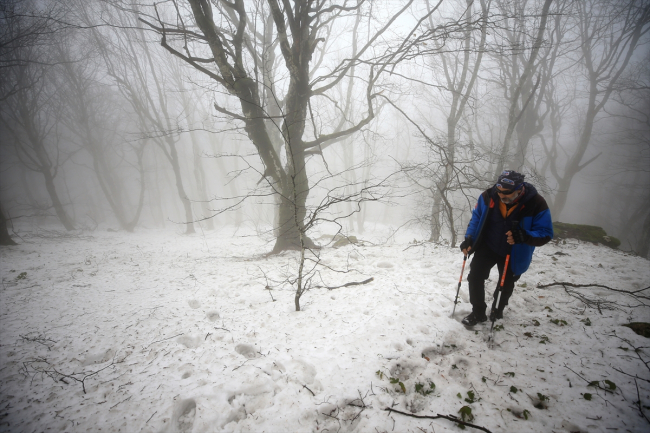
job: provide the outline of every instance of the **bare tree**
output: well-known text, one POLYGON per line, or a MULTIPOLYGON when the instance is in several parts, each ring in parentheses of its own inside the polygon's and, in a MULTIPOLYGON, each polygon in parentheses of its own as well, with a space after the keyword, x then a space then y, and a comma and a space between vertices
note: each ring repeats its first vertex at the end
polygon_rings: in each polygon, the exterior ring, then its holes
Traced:
POLYGON ((104 12, 115 26, 112 33, 105 35, 98 31, 93 31, 93 38, 106 65, 107 72, 135 113, 142 138, 150 139, 160 149, 171 166, 173 171, 176 191, 184 210, 184 223, 188 234, 195 232, 191 200, 187 193, 184 176, 181 171, 181 164, 178 145, 183 128, 179 111, 180 106, 169 90, 174 89, 172 76, 163 61, 158 59, 149 45, 140 23, 135 21, 135 11, 112 8, 104 12))
MULTIPOLYGON (((7 99, 24 90, 22 86, 32 86, 32 82, 15 80, 18 73, 15 68, 23 67, 35 61, 43 63, 43 58, 34 58, 35 49, 48 43, 48 38, 61 29, 70 26, 63 19, 65 11, 57 4, 47 3, 41 6, 37 12, 34 8, 34 2, 30 0, 7 0, 0 3, 0 105, 8 103, 7 99)), ((1 245, 14 244, 8 233, 5 211, 0 203, 0 212, 2 220, 0 221, 1 245)), ((1 147, 11 147, 6 135, 0 142, 1 147)))
POLYGON ((54 50, 59 60, 60 70, 57 75, 58 93, 63 103, 61 121, 67 128, 80 147, 87 151, 92 160, 92 168, 102 192, 122 229, 132 232, 139 221, 144 202, 145 184, 145 176, 143 168, 143 152, 148 140, 139 140, 132 144, 123 143, 123 139, 117 131, 121 123, 122 130, 126 123, 124 117, 117 113, 117 108, 123 101, 115 98, 112 94, 114 90, 101 82, 99 67, 93 59, 93 53, 83 49, 74 36, 69 34, 69 38, 57 45, 54 50), (140 177, 138 198, 135 206, 128 205, 129 198, 122 180, 124 176, 122 166, 131 164, 135 166, 140 177), (128 155, 122 155, 123 150, 134 153, 135 161, 128 155), (81 52, 78 59, 73 56, 73 51, 81 52))
MULTIPOLYGON (((448 94, 449 104, 439 108, 444 112, 446 119, 445 143, 443 147, 430 146, 430 150, 438 156, 439 164, 433 161, 435 168, 428 163, 423 166, 425 173, 424 180, 433 178, 434 184, 427 189, 431 192, 432 200, 430 223, 431 231, 429 240, 438 242, 445 219, 451 233, 451 245, 455 245, 457 236, 455 226, 454 208, 451 195, 459 186, 459 174, 463 169, 457 160, 460 144, 458 137, 460 123, 463 119, 477 80, 486 48, 487 32, 489 23, 490 3, 480 0, 480 12, 475 14, 475 0, 467 0, 457 39, 452 37, 432 41, 438 53, 432 53, 434 65, 442 68, 443 82, 439 89, 448 94)), ((437 26, 432 17, 429 17, 429 28, 434 30, 437 26)), ((426 142, 432 144, 431 138, 426 142)))
MULTIPOLYGON (((224 1, 187 0, 173 2, 176 16, 172 23, 164 20, 159 6, 144 22, 160 35, 162 45, 172 54, 206 75, 237 102, 237 108, 214 104, 216 110, 241 124, 264 165, 264 176, 279 194, 279 231, 273 251, 277 252, 288 249, 299 249, 301 245, 315 246, 309 237, 300 239, 306 215, 305 206, 309 190, 309 178, 306 161, 310 153, 320 153, 324 146, 359 131, 375 118, 375 102, 381 77, 401 58, 396 52, 378 46, 385 32, 414 2, 410 0, 375 27, 368 27, 372 35, 354 56, 339 56, 339 64, 326 68, 320 64, 321 59, 333 57, 326 48, 330 32, 341 31, 347 18, 352 18, 366 2, 316 2, 305 0, 281 3, 276 0, 246 2, 242 0, 224 1), (329 94, 350 72, 355 65, 363 68, 365 86, 364 109, 357 108, 358 117, 338 131, 326 124, 321 124, 311 108, 329 102, 332 110, 337 112, 337 101, 329 94), (284 151, 283 157, 273 137, 279 134, 284 151), (276 47, 279 52, 278 62, 274 62, 276 47), (299 212, 294 216, 295 205, 299 212)), ((401 43, 399 50, 403 53, 406 45, 401 43)))
POLYGON ((202 215, 197 218, 205 222, 208 230, 214 229, 214 223, 212 218, 207 218, 211 213, 209 208, 208 183, 204 166, 204 150, 202 150, 200 143, 200 136, 202 127, 199 123, 197 118, 200 112, 204 110, 205 101, 202 101, 199 93, 195 91, 186 89, 181 66, 178 62, 174 62, 170 65, 171 75, 174 81, 174 87, 179 90, 179 99, 186 117, 186 121, 192 147, 192 165, 197 196, 202 215))
POLYGON ((613 125, 609 150, 609 162, 598 180, 605 190, 618 192, 609 195, 610 206, 605 207, 602 213, 609 217, 609 223, 617 229, 616 236, 620 238, 624 246, 633 250, 643 257, 650 258, 650 191, 647 187, 650 176, 650 53, 646 51, 646 55, 633 62, 620 80, 612 97, 612 104, 604 109, 611 118, 613 125))
POLYGON ((594 126, 616 87, 617 83, 629 64, 637 48, 643 43, 647 43, 647 36, 650 29, 650 3, 642 0, 587 0, 583 2, 576 2, 581 54, 581 62, 587 82, 585 109, 584 116, 581 120, 579 137, 574 149, 570 151, 564 167, 560 167, 556 159, 551 160, 550 169, 558 185, 558 191, 551 206, 554 216, 559 217, 566 203, 571 183, 576 175, 599 156, 598 154, 583 162, 591 143, 594 126))
POLYGON ((7 73, 9 85, 16 89, 11 91, 11 95, 4 100, 0 110, 0 119, 6 131, 10 132, 11 142, 8 144, 14 148, 16 157, 27 168, 42 175, 46 189, 56 214, 67 231, 75 228, 72 219, 69 215, 61 198, 55 180, 63 163, 69 157, 60 149, 61 132, 58 128, 58 117, 60 113, 60 103, 57 99, 51 81, 46 77, 49 67, 43 57, 36 58, 40 53, 33 47, 24 47, 20 52, 20 64, 9 69, 7 73))
MULTIPOLYGON (((543 100, 541 96, 550 78, 560 45, 561 31, 558 38, 549 38, 549 40, 556 39, 554 44, 545 43, 545 36, 552 0, 545 0, 539 13, 539 23, 537 27, 534 40, 527 41, 530 19, 527 15, 527 1, 504 2, 497 0, 498 7, 507 18, 503 24, 505 36, 501 53, 496 57, 499 65, 499 75, 505 98, 508 102, 507 126, 500 155, 496 163, 495 176, 502 172, 505 162, 509 163, 509 167, 519 169, 523 166, 529 141, 536 134, 542 131, 545 114, 541 112, 541 104, 543 100), (518 142, 514 154, 510 155, 513 146, 512 142, 516 131, 518 142)), ((559 25, 561 16, 558 12, 555 24, 559 25)), ((549 35, 554 36, 555 32, 551 30, 549 35)))

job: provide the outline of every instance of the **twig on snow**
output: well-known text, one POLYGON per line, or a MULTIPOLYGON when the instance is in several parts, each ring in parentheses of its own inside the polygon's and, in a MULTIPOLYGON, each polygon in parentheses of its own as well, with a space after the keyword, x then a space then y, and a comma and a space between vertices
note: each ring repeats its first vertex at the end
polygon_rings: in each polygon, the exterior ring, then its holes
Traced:
POLYGON ((111 410, 120 404, 130 400, 133 397, 131 396, 130 396, 124 400, 121 401, 116 404, 109 409, 110 410, 111 410))
POLYGON ((145 424, 147 424, 153 417, 157 412, 156 410, 146 422, 145 424))
POLYGON ((637 402, 638 408, 641 414, 645 420, 649 423, 650 423, 650 421, 643 411, 642 408, 640 394, 639 390, 638 383, 635 378, 635 383, 637 392, 637 396, 638 400, 637 402))
POLYGON ((612 366, 612 368, 620 373, 621 373, 630 377, 636 378, 635 379, 635 380, 637 379, 650 383, 650 380, 648 379, 643 378, 639 377, 636 375, 634 375, 627 373, 616 367, 612 366))
POLYGON ((383 410, 390 412, 395 412, 403 415, 412 417, 420 419, 446 419, 459 424, 460 425, 470 427, 483 431, 487 433, 493 433, 486 428, 473 424, 463 421, 457 417, 453 415, 444 415, 438 414, 435 416, 423 416, 411 414, 387 407, 383 410))
POLYGON ((25 341, 34 342, 41 344, 47 347, 49 352, 50 350, 51 352, 51 348, 54 344, 58 343, 57 342, 51 339, 45 337, 41 335, 35 336, 37 337, 32 337, 25 335, 19 335, 20 338, 25 341), (53 344, 48 344, 48 343, 52 343, 53 344))
POLYGON ((155 341, 146 346, 143 347, 143 349, 145 349, 154 344, 160 342, 166 341, 182 335, 184 335, 184 333, 180 333, 180 334, 175 335, 171 337, 166 338, 161 340, 155 341))

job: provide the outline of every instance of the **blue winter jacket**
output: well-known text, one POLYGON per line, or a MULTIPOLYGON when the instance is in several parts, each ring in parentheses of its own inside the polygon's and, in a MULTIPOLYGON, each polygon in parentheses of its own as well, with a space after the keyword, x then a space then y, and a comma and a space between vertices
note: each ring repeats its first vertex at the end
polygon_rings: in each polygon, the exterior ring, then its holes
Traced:
MULTIPOLYGON (((551 215, 547 203, 537 192, 533 185, 524 182, 525 191, 524 195, 519 201, 519 208, 513 212, 512 219, 518 221, 518 227, 526 232, 528 236, 526 243, 512 245, 510 256, 510 266, 515 275, 522 275, 529 267, 535 247, 544 245, 553 238, 553 231, 551 215)), ((486 231, 495 229, 502 230, 502 228, 494 228, 489 224, 491 212, 499 212, 499 199, 496 191, 496 187, 492 187, 481 194, 473 211, 466 233, 465 238, 470 240, 473 252, 478 248, 488 248, 485 244, 486 231)))

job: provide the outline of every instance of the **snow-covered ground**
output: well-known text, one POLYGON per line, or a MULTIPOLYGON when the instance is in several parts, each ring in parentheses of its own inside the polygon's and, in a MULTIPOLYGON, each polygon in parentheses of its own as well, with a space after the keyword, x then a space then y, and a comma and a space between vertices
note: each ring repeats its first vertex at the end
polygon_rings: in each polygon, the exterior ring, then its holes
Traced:
MULTIPOLYGON (((297 252, 266 258, 270 240, 251 231, 228 229, 186 236, 174 231, 85 232, 72 235, 40 229, 20 231, 19 246, 0 249, 2 283, 0 301, 0 430, 15 432, 176 432, 244 431, 249 432, 459 432, 459 426, 446 419, 415 418, 384 409, 389 408, 420 416, 457 415, 463 406, 471 409, 472 423, 492 432, 650 432, 650 411, 650 343, 622 324, 638 321, 650 322, 650 310, 629 296, 602 288, 573 289, 576 293, 601 303, 587 305, 558 286, 541 289, 536 285, 562 281, 578 284, 595 283, 630 292, 650 286, 649 261, 607 248, 571 240, 538 248, 530 270, 521 277, 490 349, 487 343, 489 321, 469 331, 459 321, 471 311, 465 281, 454 318, 450 318, 463 256, 456 248, 431 244, 407 244, 414 236, 389 237, 387 229, 370 227, 360 238, 365 244, 322 249, 321 285, 334 286, 375 277, 371 283, 334 289, 317 288, 303 295, 301 312, 294 312, 293 291, 274 282, 295 275, 297 252)), ((496 286, 496 268, 487 286, 496 286)))

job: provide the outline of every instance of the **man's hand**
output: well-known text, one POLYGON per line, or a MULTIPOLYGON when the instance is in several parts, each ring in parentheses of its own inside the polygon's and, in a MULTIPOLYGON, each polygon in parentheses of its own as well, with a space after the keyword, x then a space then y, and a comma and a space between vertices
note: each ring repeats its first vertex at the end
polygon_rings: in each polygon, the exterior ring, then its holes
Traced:
POLYGON ((467 257, 472 248, 471 245, 471 239, 466 239, 460 244, 460 248, 464 255, 467 257))
POLYGON ((525 231, 518 229, 514 229, 514 230, 506 232, 507 239, 507 243, 511 245, 525 243, 527 239, 529 236, 525 231))

